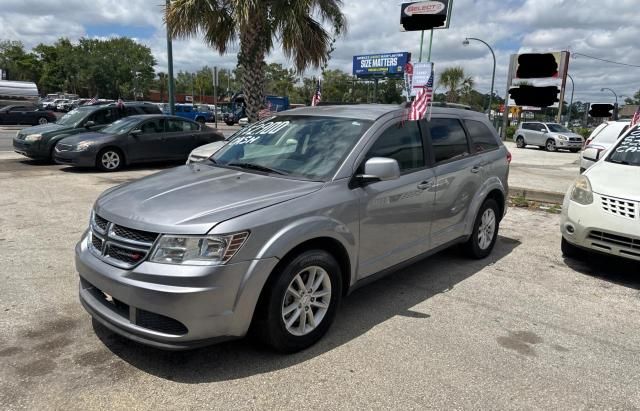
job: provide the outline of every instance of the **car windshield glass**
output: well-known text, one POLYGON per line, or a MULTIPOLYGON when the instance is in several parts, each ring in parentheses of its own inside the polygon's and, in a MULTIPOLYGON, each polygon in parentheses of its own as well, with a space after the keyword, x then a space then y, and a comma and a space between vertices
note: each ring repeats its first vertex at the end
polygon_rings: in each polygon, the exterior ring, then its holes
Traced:
POLYGON ((607 161, 620 164, 640 166, 640 126, 637 126, 623 137, 607 159, 607 161))
POLYGON ((312 180, 324 180, 334 172, 358 140, 371 125, 371 121, 341 118, 313 116, 276 116, 265 121, 254 124, 238 132, 227 145, 214 154, 213 159, 218 165, 240 168, 255 171, 268 172, 312 180))
POLYGON ((123 134, 129 132, 139 121, 139 119, 128 117, 116 121, 101 130, 102 133, 113 134, 123 134))
POLYGON ((552 132, 570 132, 570 130, 559 124, 552 123, 548 123, 547 125, 548 129, 552 132))
POLYGON ((87 115, 90 111, 83 109, 76 109, 69 112, 59 119, 56 123, 62 125, 71 126, 75 126, 83 120, 87 115))

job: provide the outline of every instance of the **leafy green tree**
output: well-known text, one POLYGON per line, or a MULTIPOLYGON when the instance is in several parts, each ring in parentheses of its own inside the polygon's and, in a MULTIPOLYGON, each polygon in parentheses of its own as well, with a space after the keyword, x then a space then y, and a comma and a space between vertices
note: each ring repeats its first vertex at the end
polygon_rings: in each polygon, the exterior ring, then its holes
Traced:
POLYGON ((633 96, 633 98, 628 98, 630 97, 625 98, 625 104, 632 105, 640 104, 640 90, 638 90, 633 96))
POLYGON ((438 82, 446 88, 447 102, 457 102, 461 94, 468 94, 474 84, 473 79, 465 73, 463 68, 459 66, 455 67, 450 67, 443 70, 440 74, 438 82))
POLYGON ((207 44, 224 54, 230 46, 239 39, 240 49, 237 63, 245 69, 242 81, 249 121, 256 121, 264 100, 265 56, 274 48, 274 38, 279 41, 285 55, 293 60, 293 65, 298 72, 302 72, 310 66, 318 68, 327 60, 332 42, 332 36, 321 24, 325 22, 333 26, 334 35, 342 34, 346 27, 345 17, 340 10, 342 0, 231 0, 223 1, 201 0, 175 0, 165 9, 165 21, 171 37, 183 38, 203 34, 207 44))

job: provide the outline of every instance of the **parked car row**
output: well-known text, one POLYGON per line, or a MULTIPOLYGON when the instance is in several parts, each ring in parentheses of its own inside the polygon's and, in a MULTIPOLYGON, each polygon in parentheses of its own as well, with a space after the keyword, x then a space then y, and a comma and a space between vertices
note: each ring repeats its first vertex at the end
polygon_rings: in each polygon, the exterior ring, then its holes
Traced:
POLYGON ((193 149, 201 145, 225 139, 221 133, 195 122, 175 116, 163 115, 156 106, 145 103, 125 103, 122 108, 113 103, 105 105, 81 106, 62 117, 58 122, 19 130, 13 140, 14 150, 30 158, 44 160, 81 167, 95 167, 104 171, 116 171, 129 164, 148 161, 173 160, 185 160, 193 149))
POLYGON ((51 111, 31 105, 26 105, 11 105, 0 108, 0 124, 7 125, 43 125, 55 122, 57 119, 56 115, 51 111))

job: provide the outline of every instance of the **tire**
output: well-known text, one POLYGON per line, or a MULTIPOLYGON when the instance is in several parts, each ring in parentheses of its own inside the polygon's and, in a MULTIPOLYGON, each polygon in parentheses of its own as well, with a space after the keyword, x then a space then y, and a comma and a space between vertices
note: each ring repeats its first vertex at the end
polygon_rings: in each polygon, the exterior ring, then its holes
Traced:
POLYGON ((575 259, 581 256, 582 254, 581 250, 577 247, 570 243, 563 237, 562 236, 561 245, 561 251, 563 256, 570 258, 575 259))
POLYGON ((546 140, 545 149, 550 152, 554 152, 557 151, 555 140, 551 139, 546 140))
POLYGON ((314 344, 327 332, 333 321, 342 296, 342 286, 340 265, 330 254, 322 250, 311 250, 299 254, 278 272, 274 273, 277 277, 268 283, 260 307, 256 308, 256 315, 260 315, 255 323, 257 334, 263 342, 279 352, 290 353, 302 350, 314 344), (314 278, 314 286, 309 287, 308 282, 312 274, 314 278), (299 293, 301 288, 298 277, 303 283, 304 294, 299 293), (314 328, 308 321, 313 318, 316 324, 314 328), (289 291, 291 289, 298 293, 298 297, 289 291), (320 304, 329 304, 322 308, 320 304), (285 321, 290 321, 289 327, 285 321), (313 296, 324 293, 322 296, 313 296))
POLYGON ((44 125, 48 124, 48 121, 46 117, 39 117, 38 120, 38 125, 44 125))
POLYGON ((100 170, 106 172, 110 172, 119 171, 124 165, 124 157, 122 153, 119 149, 113 148, 106 148, 99 152, 96 158, 96 167, 100 170))
POLYGON ((524 138, 522 136, 518 136, 516 139, 516 147, 519 148, 524 148, 526 145, 524 138))
POLYGON ((494 247, 496 242, 499 229, 499 207, 497 203, 493 198, 488 198, 482 205, 479 210, 475 220, 472 233, 470 237, 467 241, 464 246, 466 253, 469 257, 476 259, 482 259, 488 256, 494 247))
POLYGON ((581 150, 579 149, 570 149, 570 152, 575 153, 577 153, 581 150))
POLYGON ((199 117, 195 119, 195 121, 202 125, 205 125, 205 119, 203 117, 199 117))
POLYGON ((234 122, 230 121, 226 121, 225 119, 225 123, 229 126, 235 125, 234 124, 234 122))

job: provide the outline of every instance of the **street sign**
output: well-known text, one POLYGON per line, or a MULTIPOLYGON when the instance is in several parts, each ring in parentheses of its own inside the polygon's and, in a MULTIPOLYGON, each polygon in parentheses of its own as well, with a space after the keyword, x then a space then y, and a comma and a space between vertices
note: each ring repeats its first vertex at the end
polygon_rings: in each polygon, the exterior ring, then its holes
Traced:
POLYGON ((410 60, 411 54, 407 52, 395 52, 391 53, 385 53, 353 56, 353 75, 360 78, 377 77, 392 77, 401 78, 404 74, 404 68, 410 60))

